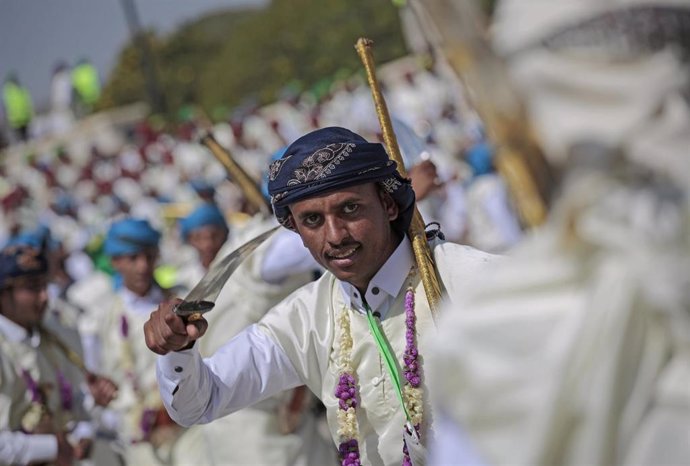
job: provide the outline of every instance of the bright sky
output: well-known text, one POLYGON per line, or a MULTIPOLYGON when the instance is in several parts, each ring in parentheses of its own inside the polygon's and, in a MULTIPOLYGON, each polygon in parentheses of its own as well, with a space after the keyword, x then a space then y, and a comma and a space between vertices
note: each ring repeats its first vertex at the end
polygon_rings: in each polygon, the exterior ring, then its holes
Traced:
MULTIPOLYGON (((16 71, 21 82, 29 88, 36 106, 48 100, 50 76, 57 61, 61 59, 71 64, 83 57, 89 58, 98 68, 103 80, 115 64, 119 50, 130 38, 121 0, 0 0, 0 80, 4 80, 7 73, 12 70, 16 71)), ((212 11, 247 6, 259 6, 267 4, 270 0, 134 0, 142 27, 154 27, 158 32, 169 33, 181 24, 212 11)))

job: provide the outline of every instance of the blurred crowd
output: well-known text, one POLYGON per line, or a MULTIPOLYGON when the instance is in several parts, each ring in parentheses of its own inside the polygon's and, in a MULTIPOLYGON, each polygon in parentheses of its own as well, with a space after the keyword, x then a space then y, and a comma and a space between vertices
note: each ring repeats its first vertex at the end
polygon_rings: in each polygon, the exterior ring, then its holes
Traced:
MULTIPOLYGON (((347 124, 374 142, 382 138, 370 91, 360 75, 333 82, 327 92, 285 92, 282 99, 264 107, 248 106, 213 124, 198 107, 181 108, 176 126, 136 113, 123 119, 107 113, 71 120, 61 130, 70 137, 53 139, 59 133, 27 132, 25 142, 7 149, 2 163, 0 241, 6 251, 29 246, 47 253, 47 319, 84 364, 83 374, 76 373, 73 389, 81 388, 93 424, 91 448, 97 465, 123 460, 131 464, 204 464, 261 462, 272 456, 263 449, 249 448, 240 455, 232 448, 222 449, 224 434, 245 435, 248 446, 258 438, 268 444, 272 437, 278 453, 285 455, 285 442, 294 436, 285 464, 330 462, 335 453, 323 433, 325 416, 315 400, 299 391, 206 426, 184 431, 169 420, 157 396, 154 355, 143 346, 142 325, 149 312, 166 296, 185 296, 212 263, 243 242, 273 226, 229 177, 224 167, 198 139, 210 133, 255 180, 265 196, 268 162, 282 154, 287 144, 315 128, 347 124), (214 445, 204 456, 192 447, 201 440, 214 445), (270 436, 277 423, 286 426, 278 439, 270 436), (253 433, 246 425, 259 425, 253 433)), ((452 85, 411 57, 382 67, 386 94, 403 155, 426 220, 443 224, 446 238, 496 252, 508 250, 523 234, 502 180, 493 166, 494 152, 476 115, 459 111, 463 104, 452 85)), ((289 292, 319 276, 321 271, 293 233, 286 232, 269 241, 244 265, 220 297, 236 308, 231 320, 216 312, 221 330, 204 338, 204 349, 209 355, 234 333, 253 322, 289 292), (246 311, 236 309, 245 302, 246 311)), ((74 459, 87 454, 76 450, 81 438, 71 429, 74 459)), ((66 106, 64 113, 51 112, 53 122, 74 112, 66 106)), ((36 447, 36 455, 51 453, 36 447)))
MULTIPOLYGON (((428 365, 431 403, 439 410, 430 463, 452 464, 472 449, 488 464, 676 464, 690 445, 688 274, 688 54, 679 52, 673 31, 688 31, 688 5, 657 10, 639 6, 587 22, 590 9, 572 7, 566 22, 557 11, 530 30, 536 11, 506 0, 494 18, 494 48, 506 57, 517 89, 530 105, 531 118, 550 165, 559 171, 558 197, 543 228, 527 233, 504 178, 496 169, 497 148, 488 140, 488 130, 449 77, 411 57, 381 67, 382 85, 406 166, 425 222, 439 222, 446 240, 509 256, 490 275, 467 284, 466 300, 445 311, 428 365), (654 16, 672 47, 626 35, 626 23, 643 24, 654 16), (588 38, 605 36, 609 24, 619 25, 625 40, 594 49, 597 60, 588 61, 588 38)), ((320 403, 300 387, 214 423, 182 429, 169 418, 158 395, 154 354, 144 345, 143 324, 160 301, 188 293, 210 267, 238 246, 278 224, 253 204, 199 138, 211 134, 256 182, 265 197, 268 165, 296 138, 318 127, 345 126, 373 142, 383 139, 369 88, 359 74, 333 82, 326 93, 287 90, 274 104, 246 106, 212 121, 197 107, 182 108, 175 126, 134 111, 130 117, 110 112, 88 116, 99 96, 92 71, 78 71, 86 61, 71 69, 61 64, 54 73, 50 131, 34 119, 31 101, 16 76, 8 76, 2 95, 15 142, 0 158, 0 352, 2 392, 0 400, 0 463, 192 464, 324 464, 337 461, 320 403), (68 130, 71 138, 40 145, 39 140, 68 130)), ((323 273, 293 232, 283 231, 259 247, 221 292, 216 307, 233 307, 235 313, 209 313, 210 331, 199 343, 206 356, 290 293, 323 273)))
MULTIPOLYGON (((200 111, 193 107, 180 110, 180 123, 172 130, 154 119, 87 128, 74 138, 45 147, 21 146, 5 155, 1 168, 4 176, 0 190, 3 207, 0 241, 6 242, 18 231, 49 224, 53 237, 70 253, 81 250, 93 239, 105 233, 109 220, 125 215, 148 219, 159 230, 169 228, 166 222, 204 197, 211 196, 228 216, 247 212, 248 207, 237 187, 227 179, 225 169, 196 139, 202 131, 210 131, 252 177, 260 181, 271 157, 300 135, 316 128, 352 121, 353 130, 372 140, 380 140, 380 131, 369 90, 359 75, 331 85, 331 90, 317 101, 311 93, 295 94, 267 106, 246 108, 211 126, 200 111)), ((443 221, 446 234, 451 240, 471 242, 486 250, 501 251, 514 244, 519 236, 519 227, 503 193, 493 165, 493 149, 485 140, 481 124, 475 115, 459 115, 457 108, 457 96, 446 82, 409 59, 388 68, 398 74, 388 81, 388 101, 408 170, 428 160, 434 164, 436 185, 426 205, 427 218, 443 221), (473 216, 477 222, 495 223, 493 233, 473 232, 467 209, 484 210, 484 219, 473 216)))

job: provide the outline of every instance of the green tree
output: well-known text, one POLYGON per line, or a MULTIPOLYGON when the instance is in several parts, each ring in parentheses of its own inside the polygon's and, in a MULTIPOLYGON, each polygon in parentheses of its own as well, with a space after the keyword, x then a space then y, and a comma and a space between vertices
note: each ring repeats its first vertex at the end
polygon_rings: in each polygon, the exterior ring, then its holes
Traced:
MULTIPOLYGON (((274 0, 267 9, 224 13, 206 17, 188 24, 166 39, 148 32, 158 71, 159 80, 170 109, 174 111, 185 104, 200 104, 210 114, 217 107, 233 108, 251 97, 261 103, 272 102, 287 84, 298 82, 306 89, 338 73, 352 73, 362 68, 353 46, 358 37, 365 36, 374 39, 376 59, 380 63, 400 57, 406 53, 397 11, 389 0, 274 0)), ((131 43, 122 52, 118 62, 104 89, 103 106, 115 106, 146 99, 145 83, 140 64, 140 52, 131 43)))

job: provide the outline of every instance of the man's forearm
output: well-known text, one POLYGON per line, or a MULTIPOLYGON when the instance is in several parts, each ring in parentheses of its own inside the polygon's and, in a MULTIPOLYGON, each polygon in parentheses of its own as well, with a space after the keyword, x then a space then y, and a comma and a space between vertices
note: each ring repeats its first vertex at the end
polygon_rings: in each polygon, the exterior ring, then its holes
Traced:
POLYGON ((157 373, 162 399, 172 419, 184 426, 207 423, 218 418, 254 404, 279 392, 302 384, 290 361, 280 347, 253 324, 223 346, 212 357, 202 360, 196 348, 175 353, 171 353, 159 358, 157 366, 157 373))

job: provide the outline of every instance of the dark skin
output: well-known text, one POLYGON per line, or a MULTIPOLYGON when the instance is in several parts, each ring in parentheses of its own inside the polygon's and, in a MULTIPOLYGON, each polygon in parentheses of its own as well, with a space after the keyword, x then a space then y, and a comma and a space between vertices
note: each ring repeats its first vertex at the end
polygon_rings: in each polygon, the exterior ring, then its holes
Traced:
POLYGON ((443 185, 439 183, 437 169, 434 163, 429 160, 424 160, 411 168, 408 172, 417 201, 421 201, 436 190, 440 188, 443 185))
POLYGON ((118 386, 111 380, 109 378, 91 373, 86 373, 86 379, 88 387, 96 405, 105 407, 114 399, 115 399, 118 393, 118 386))
POLYGON ((122 275, 124 286, 138 296, 145 296, 154 284, 153 275, 158 257, 158 248, 149 248, 137 253, 125 255, 114 256, 111 260, 113 267, 122 275))
MULTIPOLYGON (((304 244, 316 260, 339 279, 350 283, 362 292, 366 290, 368 283, 397 247, 401 240, 390 224, 398 217, 399 208, 392 198, 374 183, 369 183, 345 188, 296 202, 290 206, 291 215, 304 244)), ((188 348, 194 341, 202 336, 208 327, 207 321, 203 319, 193 322, 187 322, 173 313, 173 306, 181 300, 163 302, 151 315, 144 327, 147 346, 158 355, 188 348)))
POLYGON ((294 203, 290 208, 294 224, 304 244, 318 263, 327 269, 339 279, 355 286, 361 293, 365 293, 368 283, 385 262, 401 241, 389 224, 398 217, 398 206, 388 194, 381 190, 373 183, 368 183, 317 196, 294 203))
POLYGON ((26 276, 15 279, 11 286, 3 289, 0 293, 0 312, 7 318, 30 332, 42 321, 47 309, 48 301, 47 287, 48 281, 47 273, 35 276, 26 276))
POLYGON ((206 225, 201 227, 196 228, 189 233, 188 240, 189 244, 196 250, 203 267, 207 270, 210 265, 227 239, 228 235, 227 229, 216 225, 206 225))
POLYGON ((75 449, 70 443, 67 439, 65 433, 60 433, 56 435, 57 439, 57 444, 58 448, 57 457, 54 463, 59 466, 67 466, 73 464, 74 459, 77 459, 75 453, 75 449))

